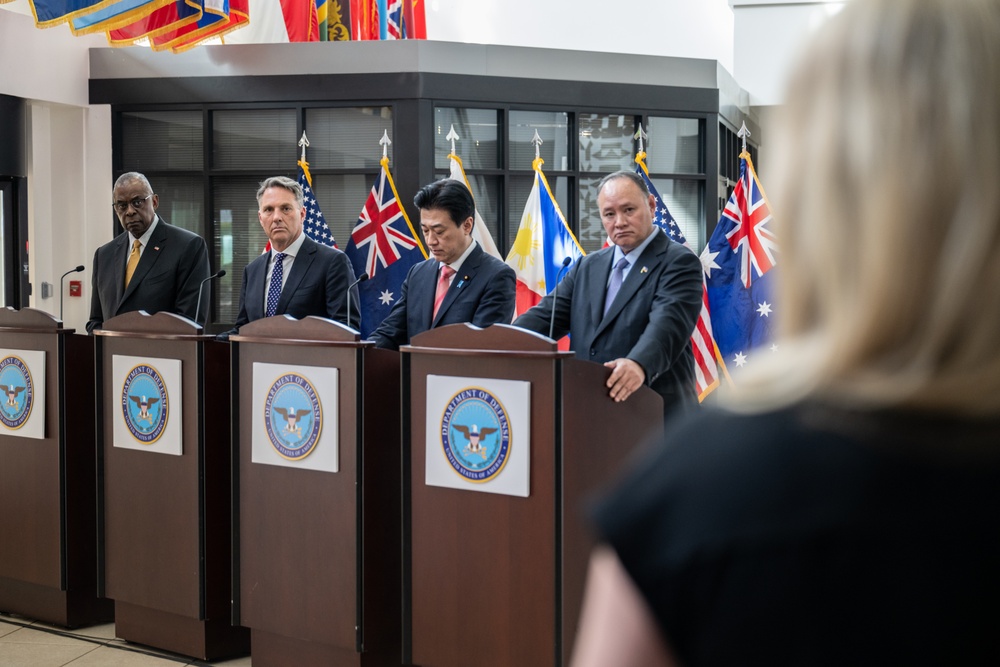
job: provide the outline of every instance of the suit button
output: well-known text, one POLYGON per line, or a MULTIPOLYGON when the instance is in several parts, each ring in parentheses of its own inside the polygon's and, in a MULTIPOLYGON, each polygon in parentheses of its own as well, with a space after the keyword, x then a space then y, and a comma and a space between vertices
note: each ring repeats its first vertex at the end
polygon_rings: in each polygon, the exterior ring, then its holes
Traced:
POLYGON ((596 356, 596 350, 592 348, 591 350, 590 348, 590 356, 596 356))

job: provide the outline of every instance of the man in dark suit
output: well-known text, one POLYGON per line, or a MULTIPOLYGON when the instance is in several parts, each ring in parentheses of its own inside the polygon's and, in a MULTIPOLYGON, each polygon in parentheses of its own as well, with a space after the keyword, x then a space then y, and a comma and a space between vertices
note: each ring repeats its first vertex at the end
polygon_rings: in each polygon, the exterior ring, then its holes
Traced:
POLYGON ((259 221, 270 242, 271 250, 252 261, 244 269, 241 289, 239 313, 233 329, 222 336, 235 333, 244 324, 265 317, 287 314, 299 320, 308 316, 325 317, 356 329, 360 324, 357 288, 352 286, 354 279, 353 269, 346 255, 338 249, 315 242, 302 231, 306 212, 301 185, 288 177, 278 176, 263 180, 257 193, 259 221), (348 314, 348 289, 352 290, 350 318, 348 314))
MULTIPOLYGON (((143 310, 151 314, 162 311, 176 313, 197 322, 201 321, 196 311, 201 284, 210 274, 207 246, 201 237, 186 230, 170 225, 157 215, 158 199, 145 176, 134 171, 118 177, 113 190, 113 207, 125 232, 97 249, 93 262, 92 279, 92 302, 90 318, 86 326, 88 333, 100 327, 105 320, 127 312, 143 310)), ((204 299, 201 313, 207 312, 208 299, 204 299)))
POLYGON ((458 323, 471 323, 482 328, 497 323, 509 323, 513 316, 515 301, 515 275, 513 269, 498 259, 486 253, 472 237, 475 209, 471 192, 462 182, 451 179, 444 179, 425 186, 415 195, 414 204, 420 209, 422 234, 433 257, 412 267, 402 285, 400 298, 371 337, 378 347, 396 349, 408 343, 414 335, 435 327, 458 323))
POLYGON ((554 291, 513 323, 546 336, 553 316, 555 338, 571 335, 571 347, 578 358, 602 363, 613 370, 607 383, 612 399, 621 402, 646 383, 663 397, 665 415, 683 405, 696 405, 694 366, 690 340, 702 301, 702 267, 696 254, 672 240, 652 223, 656 203, 641 177, 631 171, 618 171, 607 176, 599 183, 598 204, 601 218, 612 245, 577 261, 554 291))

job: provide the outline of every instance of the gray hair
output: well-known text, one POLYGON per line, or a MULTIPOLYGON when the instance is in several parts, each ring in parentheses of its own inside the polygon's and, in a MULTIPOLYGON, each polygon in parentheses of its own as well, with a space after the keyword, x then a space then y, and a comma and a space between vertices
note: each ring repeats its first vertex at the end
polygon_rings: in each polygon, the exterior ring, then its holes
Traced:
POLYGON ((151 194, 155 192, 154 191, 145 175, 138 172, 127 172, 119 176, 114 185, 113 189, 117 189, 130 183, 135 182, 142 183, 151 194))
POLYGON ((274 176, 266 179, 259 184, 259 188, 256 194, 256 198, 259 205, 265 191, 270 188, 282 188, 288 190, 294 194, 299 208, 302 208, 304 204, 304 195, 303 190, 297 181, 284 176, 274 176))

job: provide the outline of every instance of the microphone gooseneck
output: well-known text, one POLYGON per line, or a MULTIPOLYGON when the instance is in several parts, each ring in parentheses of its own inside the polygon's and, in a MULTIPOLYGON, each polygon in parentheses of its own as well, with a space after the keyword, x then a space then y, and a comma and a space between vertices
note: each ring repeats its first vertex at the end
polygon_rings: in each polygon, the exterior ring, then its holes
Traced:
MULTIPOLYGON (((360 283, 369 279, 369 273, 362 273, 357 279, 348 286, 346 295, 347 297, 347 316, 348 320, 347 325, 351 328, 351 309, 352 303, 351 294, 351 290, 360 283)), ((359 326, 360 324, 360 311, 359 313, 359 326)))
POLYGON ((72 273, 81 272, 85 270, 84 265, 79 265, 72 269, 71 269, 63 274, 60 279, 60 323, 63 319, 63 306, 64 292, 63 288, 64 282, 64 278, 68 275, 72 273))
POLYGON ((558 273, 553 289, 552 296, 553 294, 552 309, 550 315, 549 339, 553 337, 555 316, 557 299, 555 292, 562 277, 563 273, 573 260, 570 256, 566 256, 563 261, 558 273))
POLYGON ((202 300, 203 292, 205 284, 214 279, 222 277, 227 273, 225 269, 221 269, 216 273, 208 277, 202 281, 199 286, 199 291, 195 314, 196 322, 199 326, 203 326, 200 317, 200 305, 202 300))

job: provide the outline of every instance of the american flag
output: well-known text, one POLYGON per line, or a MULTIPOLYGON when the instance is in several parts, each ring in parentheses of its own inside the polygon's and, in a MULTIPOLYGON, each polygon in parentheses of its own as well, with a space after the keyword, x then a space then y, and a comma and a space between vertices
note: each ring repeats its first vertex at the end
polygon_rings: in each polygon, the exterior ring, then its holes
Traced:
POLYGON ((298 184, 302 187, 304 195, 304 207, 306 211, 306 216, 303 227, 306 234, 310 239, 327 246, 338 247, 333 234, 326 222, 311 186, 311 178, 308 162, 299 160, 298 184))
POLYGON ((778 248, 776 238, 768 226, 772 219, 766 197, 757 177, 749 153, 740 154, 740 177, 701 258, 706 275, 707 294, 715 338, 723 365, 732 372, 758 362, 770 352, 777 351, 777 345, 772 343, 772 325, 775 306, 771 287, 778 248))
MULTIPOLYGON (((709 316, 707 294, 705 290, 703 277, 703 294, 702 307, 691 338, 692 350, 695 362, 696 388, 700 400, 702 400, 718 386, 720 381, 719 370, 716 360, 715 344, 712 333, 712 324, 709 316)), ((645 152, 639 152, 635 159, 637 173, 643 178, 649 191, 655 197, 656 205, 653 222, 663 230, 671 239, 691 249, 689 243, 650 179, 645 162, 645 152)))
POLYGON ((388 168, 388 157, 383 157, 381 161, 382 168, 363 208, 346 249, 357 277, 367 272, 369 279, 359 284, 362 317, 361 334, 367 338, 379 325, 400 296, 400 289, 410 267, 428 258, 405 212, 398 202, 398 196, 388 168))

